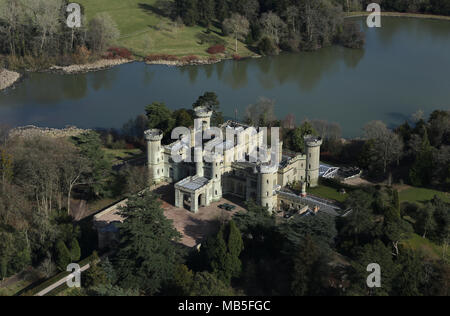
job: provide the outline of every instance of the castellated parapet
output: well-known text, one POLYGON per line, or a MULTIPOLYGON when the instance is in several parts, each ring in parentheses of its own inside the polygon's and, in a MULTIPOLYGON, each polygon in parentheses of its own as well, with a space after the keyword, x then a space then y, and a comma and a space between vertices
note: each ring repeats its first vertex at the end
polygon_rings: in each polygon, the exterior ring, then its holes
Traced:
POLYGON ((157 129, 153 129, 145 131, 145 139, 150 142, 157 142, 162 140, 163 138, 163 133, 161 130, 157 129))

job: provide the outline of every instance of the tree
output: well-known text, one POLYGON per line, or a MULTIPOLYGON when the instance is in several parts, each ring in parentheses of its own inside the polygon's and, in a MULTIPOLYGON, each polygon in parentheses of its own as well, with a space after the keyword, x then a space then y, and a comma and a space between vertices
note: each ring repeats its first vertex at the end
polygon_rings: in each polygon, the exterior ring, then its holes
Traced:
POLYGON ((165 103, 159 102, 153 102, 152 104, 148 105, 145 109, 148 120, 148 127, 151 129, 160 129, 166 135, 170 133, 173 128, 175 124, 175 119, 172 114, 172 112, 166 107, 165 103))
POLYGON ((220 112, 220 102, 219 102, 217 94, 213 92, 206 92, 204 95, 199 97, 197 101, 192 105, 194 109, 201 106, 206 107, 211 111, 213 112, 213 114, 211 120, 211 125, 213 126, 217 126, 222 125, 224 121, 222 112, 220 112))
POLYGON ((432 172, 429 170, 433 170, 433 148, 429 141, 428 134, 426 128, 424 128, 424 133, 422 137, 422 141, 417 152, 414 163, 410 170, 409 174, 410 180, 413 185, 418 186, 429 185, 431 181, 432 172))
POLYGON ((292 149, 297 152, 305 153, 306 151, 306 147, 304 137, 308 135, 315 135, 316 133, 312 125, 307 121, 306 121, 299 127, 298 127, 292 131, 292 149))
POLYGON ((233 34, 235 38, 235 50, 237 54, 238 52, 238 40, 243 40, 248 35, 250 26, 248 20, 244 17, 239 14, 235 13, 229 18, 223 21, 223 27, 225 31, 225 33, 229 34, 233 34))
POLYGON ((62 0, 35 0, 30 2, 27 4, 32 6, 29 9, 33 11, 32 18, 34 24, 39 31, 40 37, 40 50, 42 54, 44 47, 47 38, 53 37, 58 30, 60 24, 61 18, 62 0))
POLYGON ((292 294, 296 296, 315 295, 319 295, 323 286, 323 282, 326 278, 328 273, 328 269, 323 256, 315 244, 311 236, 307 235, 303 242, 300 245, 293 260, 293 269, 291 285, 292 294))
POLYGON ((93 50, 99 52, 104 51, 108 45, 112 43, 120 37, 120 33, 115 23, 109 14, 103 12, 96 15, 89 23, 89 42, 93 50))
MULTIPOLYGON (((79 149, 81 154, 89 163, 89 172, 85 176, 89 179, 88 183, 95 196, 100 196, 106 193, 108 184, 107 180, 110 175, 112 167, 112 163, 105 154, 99 134, 93 131, 89 131, 74 137, 73 140, 79 149)), ((75 167, 74 171, 81 170, 76 168, 75 167)))
POLYGON ((181 236, 173 226, 172 221, 165 218, 161 203, 154 194, 146 191, 140 195, 131 196, 126 205, 120 211, 121 216, 125 219, 123 223, 119 225, 120 239, 117 255, 114 259, 119 285, 127 289, 137 289, 147 294, 154 294, 159 291, 163 283, 168 281, 172 276, 176 265, 179 261, 179 255, 174 244, 181 236))
POLYGON ((258 126, 263 127, 267 127, 273 123, 277 119, 274 113, 275 101, 264 97, 260 97, 257 103, 247 106, 245 116, 245 121, 251 125, 256 127, 258 126))
POLYGON ((365 245, 361 250, 359 250, 355 260, 352 265, 351 272, 349 275, 351 278, 351 288, 348 294, 384 296, 389 295, 395 282, 394 280, 397 274, 397 268, 392 259, 392 255, 390 249, 383 244, 380 240, 375 240, 373 243, 365 245), (379 264, 382 270, 381 287, 379 288, 368 288, 366 285, 367 275, 368 277, 367 266, 371 263, 375 263, 379 264))
POLYGON ((240 275, 242 267, 239 257, 243 249, 243 243, 240 231, 232 220, 228 225, 223 225, 219 231, 215 236, 209 238, 201 248, 201 256, 203 257, 208 269, 216 275, 218 279, 226 284, 230 283, 231 279, 240 275))
POLYGON ((365 134, 367 138, 373 142, 373 149, 370 153, 373 157, 378 158, 383 164, 383 173, 385 174, 387 170, 389 164, 395 161, 399 162, 402 154, 403 148, 403 143, 400 137, 387 128, 387 127, 383 122, 379 121, 374 121, 367 124, 364 128, 365 134))
POLYGON ((70 254, 72 262, 77 262, 80 260, 81 256, 81 250, 78 242, 77 239, 73 238, 71 242, 70 249, 70 254))
POLYGON ((261 17, 260 21, 263 27, 263 29, 264 33, 272 39, 274 40, 277 45, 280 43, 281 37, 285 34, 287 27, 286 25, 280 17, 271 11, 267 12, 269 13, 264 13, 261 17))
POLYGON ((91 170, 90 166, 90 162, 85 159, 80 153, 72 144, 68 144, 67 149, 64 153, 64 158, 65 162, 63 163, 61 168, 64 184, 67 194, 67 214, 70 215, 71 213, 70 207, 71 199, 71 195, 74 187, 81 184, 85 184, 89 183, 89 179, 87 179, 87 176, 91 170))
POLYGON ((71 259, 71 254, 68 249, 64 242, 60 239, 56 244, 56 264, 57 266, 60 271, 64 271, 66 270, 68 265, 72 262, 71 259))
POLYGON ((190 296, 231 296, 235 295, 233 289, 223 282, 213 274, 206 272, 199 272, 195 274, 190 292, 190 296))

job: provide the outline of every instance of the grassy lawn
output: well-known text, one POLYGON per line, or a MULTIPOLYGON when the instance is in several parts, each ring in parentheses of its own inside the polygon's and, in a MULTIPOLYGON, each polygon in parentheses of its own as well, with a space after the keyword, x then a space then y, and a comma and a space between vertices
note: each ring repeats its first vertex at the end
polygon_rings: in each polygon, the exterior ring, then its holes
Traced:
MULTIPOLYGON (((198 37, 202 35, 207 29, 199 26, 189 27, 176 27, 170 19, 157 14, 158 10, 154 7, 157 0, 80 0, 77 2, 84 6, 86 15, 88 20, 100 12, 106 12, 114 19, 121 33, 121 36, 117 44, 125 47, 129 49, 138 57, 144 57, 151 54, 167 54, 179 56, 194 55, 206 57, 210 55, 205 51, 212 45, 207 43, 201 43, 198 37)), ((221 37, 219 29, 213 29, 209 36, 215 36, 225 41, 227 50, 230 54, 234 54, 234 40, 229 37, 221 37)), ((245 46, 243 43, 239 43, 239 55, 244 57, 253 55, 245 46)))
POLYGON ((104 151, 109 158, 110 158, 114 165, 116 165, 128 160, 142 157, 144 155, 143 154, 142 150, 138 149, 115 149, 103 148, 104 151))
POLYGON ((448 192, 444 192, 430 189, 413 187, 409 187, 399 192, 399 197, 401 202, 417 202, 422 203, 431 200, 436 195, 445 201, 450 203, 450 195, 448 192))
POLYGON ((420 251, 427 257, 431 259, 436 260, 448 258, 448 250, 443 254, 443 247, 435 244, 431 241, 416 234, 411 234, 409 237, 401 242, 405 247, 420 251))
POLYGON ((323 198, 340 202, 344 202, 347 198, 347 195, 344 195, 340 194, 338 190, 332 187, 323 185, 319 185, 318 187, 314 188, 310 188, 307 190, 310 194, 323 198))

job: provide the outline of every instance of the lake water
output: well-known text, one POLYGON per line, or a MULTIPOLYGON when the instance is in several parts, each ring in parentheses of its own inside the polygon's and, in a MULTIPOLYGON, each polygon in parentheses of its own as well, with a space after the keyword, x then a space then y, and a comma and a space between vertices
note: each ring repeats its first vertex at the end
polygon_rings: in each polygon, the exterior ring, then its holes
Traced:
POLYGON ((118 128, 131 118, 144 112, 144 107, 154 101, 163 101, 171 108, 190 107, 197 97, 207 91, 215 91, 219 96, 225 117, 234 117, 236 108, 241 118, 248 104, 255 103, 260 96, 276 100, 275 112, 280 119, 290 113, 294 114, 299 122, 305 119, 321 119, 339 123, 346 137, 360 136, 365 123, 372 120, 382 120, 391 126, 402 123, 418 110, 422 110, 427 114, 436 109, 450 109, 450 22, 404 18, 383 17, 383 27, 378 29, 365 29, 367 40, 366 47, 360 51, 338 47, 330 47, 317 51, 247 60, 238 62, 228 61, 213 65, 183 67, 179 68, 133 63, 98 72, 78 75, 62 75, 43 73, 32 73, 14 89, 0 94, 0 122, 11 126, 34 125, 60 128, 70 124, 85 128, 118 128))

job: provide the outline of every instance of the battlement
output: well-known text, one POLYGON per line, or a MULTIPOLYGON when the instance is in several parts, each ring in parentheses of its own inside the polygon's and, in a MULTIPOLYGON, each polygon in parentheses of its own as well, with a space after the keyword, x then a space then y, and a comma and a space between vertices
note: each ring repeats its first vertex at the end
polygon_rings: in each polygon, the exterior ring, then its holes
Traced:
POLYGON ((148 141, 161 141, 163 137, 163 133, 161 130, 157 129, 153 129, 145 131, 145 139, 148 141))
POLYGON ((317 137, 312 135, 308 135, 304 137, 305 143, 308 147, 317 147, 322 145, 323 143, 323 141, 321 137, 317 137))
POLYGON ((200 107, 195 108, 196 117, 199 118, 209 118, 211 117, 213 113, 212 112, 209 108, 204 106, 200 106, 200 107))

